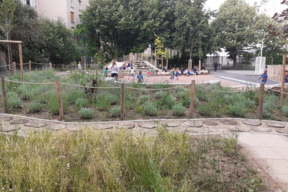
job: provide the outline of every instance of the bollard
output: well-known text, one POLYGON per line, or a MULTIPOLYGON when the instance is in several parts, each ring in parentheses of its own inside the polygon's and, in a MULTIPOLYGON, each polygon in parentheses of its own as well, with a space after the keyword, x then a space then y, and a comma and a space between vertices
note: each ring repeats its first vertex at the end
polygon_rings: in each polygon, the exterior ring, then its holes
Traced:
POLYGON ((263 118, 263 105, 264 91, 264 85, 263 82, 260 86, 260 88, 259 93, 260 91, 259 98, 259 107, 258 118, 261 119, 263 118))
POLYGON ((7 113, 7 101, 6 92, 5 79, 3 75, 1 77, 1 81, 2 93, 3 101, 4 109, 4 113, 7 113))

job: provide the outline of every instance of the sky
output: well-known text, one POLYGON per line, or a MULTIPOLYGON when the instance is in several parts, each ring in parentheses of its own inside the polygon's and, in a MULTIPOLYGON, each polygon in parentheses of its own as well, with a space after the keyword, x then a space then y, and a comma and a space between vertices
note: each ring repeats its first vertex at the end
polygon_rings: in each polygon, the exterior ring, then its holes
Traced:
MULTIPOLYGON (((205 7, 206 9, 210 8, 212 10, 218 10, 221 5, 222 4, 226 1, 224 0, 208 0, 206 3, 205 7)), ((244 0, 251 5, 255 5, 253 4, 256 2, 259 4, 261 0, 244 0)))

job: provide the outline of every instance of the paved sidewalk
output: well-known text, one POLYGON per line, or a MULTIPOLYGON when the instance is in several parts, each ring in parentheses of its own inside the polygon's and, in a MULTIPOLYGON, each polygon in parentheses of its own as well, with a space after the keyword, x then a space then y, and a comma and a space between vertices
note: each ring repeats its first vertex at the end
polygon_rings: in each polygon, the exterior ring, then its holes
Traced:
POLYGON ((251 133, 239 133, 239 144, 245 148, 248 152, 248 156, 254 159, 266 172, 262 174, 264 174, 267 172, 272 178, 282 186, 282 191, 288 191, 288 138, 282 135, 276 135, 276 134, 249 132, 251 133))

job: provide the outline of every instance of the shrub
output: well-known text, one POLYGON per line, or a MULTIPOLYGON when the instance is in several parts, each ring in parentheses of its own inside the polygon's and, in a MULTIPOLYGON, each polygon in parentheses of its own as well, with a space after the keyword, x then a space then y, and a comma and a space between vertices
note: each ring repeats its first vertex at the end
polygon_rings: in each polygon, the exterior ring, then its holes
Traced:
POLYGON ((288 106, 284 106, 283 105, 282 110, 286 117, 288 117, 288 106))
POLYGON ((156 105, 151 102, 146 102, 143 109, 145 114, 149 116, 153 116, 157 114, 157 108, 154 106, 156 105))
POLYGON ((21 84, 21 85, 17 87, 16 92, 19 94, 21 94, 27 91, 27 89, 28 91, 30 87, 28 86, 30 85, 25 84, 21 84))
POLYGON ((185 96, 185 92, 183 91, 179 92, 177 92, 177 98, 181 99, 185 96))
POLYGON ((230 104, 231 104, 235 101, 235 97, 234 99, 233 95, 226 94, 224 97, 225 103, 230 104))
MULTIPOLYGON (((199 99, 195 96, 194 99, 194 107, 197 108, 198 107, 200 103, 199 99)), ((189 104, 190 104, 190 103, 189 102, 189 104)))
POLYGON ((202 93, 198 94, 196 94, 197 98, 199 98, 199 100, 204 101, 208 101, 209 96, 207 92, 203 92, 202 90, 202 93))
POLYGON ((28 89, 24 91, 23 91, 21 95, 22 96, 22 100, 26 101, 32 98, 34 94, 35 93, 28 89))
POLYGON ((108 109, 110 105, 110 103, 108 103, 108 101, 104 99, 100 100, 97 100, 96 104, 96 108, 97 107, 99 111, 104 111, 108 110, 108 109))
POLYGON ((78 98, 75 103, 77 107, 78 106, 85 107, 88 105, 88 100, 84 98, 78 98))
POLYGON ((82 120, 83 119, 92 119, 93 117, 93 110, 89 108, 81 108, 79 112, 79 114, 82 120))
MULTIPOLYGON (((187 108, 191 107, 190 106, 190 98, 184 98, 181 103, 182 105, 183 106, 187 108)), ((200 102, 198 98, 195 96, 194 99, 194 106, 195 108, 199 106, 200 102)))
POLYGON ((175 104, 176 103, 175 98, 174 99, 171 95, 167 94, 165 96, 160 99, 157 103, 158 107, 161 109, 171 109, 175 104))
POLYGON ((271 115, 269 111, 270 110, 264 109, 263 110, 263 117, 265 118, 269 118, 271 115))
POLYGON ((40 112, 42 109, 43 105, 39 102, 34 102, 30 104, 28 110, 29 108, 29 112, 33 113, 40 112))
POLYGON ((110 111, 110 112, 113 118, 114 117, 120 117, 121 113, 121 107, 119 106, 117 107, 113 107, 110 111))
POLYGON ((118 100, 117 96, 113 94, 109 94, 105 96, 105 97, 107 101, 110 105, 114 105, 117 104, 118 100))
POLYGON ((165 96, 167 94, 163 91, 159 91, 155 93, 155 98, 161 98, 165 96))
POLYGON ((198 110, 199 114, 203 115, 204 116, 210 117, 213 116, 214 113, 212 112, 214 111, 211 103, 207 103, 205 104, 200 106, 198 110))
POLYGON ((145 94, 143 95, 148 94, 148 90, 144 89, 142 89, 141 92, 141 94, 145 94))
POLYGON ((10 106, 14 108, 19 108, 21 105, 21 99, 19 98, 17 93, 13 92, 9 92, 7 95, 8 99, 7 102, 8 106, 10 106))
POLYGON ((253 100, 248 99, 246 100, 245 101, 245 106, 251 108, 255 106, 255 101, 253 100))
POLYGON ((76 103, 77 99, 82 98, 86 95, 85 94, 83 90, 79 88, 72 88, 74 89, 70 89, 66 92, 67 94, 67 96, 68 102, 73 103, 73 104, 76 103))
MULTIPOLYGON (((58 115, 59 115, 59 111, 58 100, 56 95, 53 95, 49 100, 49 106, 48 104, 50 111, 53 113, 51 114, 58 115)), ((63 111, 66 111, 68 106, 67 101, 67 97, 64 93, 62 96, 63 111)))
POLYGON ((181 105, 174 105, 172 109, 174 115, 179 116, 181 116, 185 114, 185 107, 184 107, 181 105))
POLYGON ((245 116, 247 112, 245 108, 245 104, 242 102, 238 102, 233 105, 228 105, 227 108, 227 114, 234 116, 245 117, 245 116))
POLYGON ((274 103, 278 101, 276 100, 280 99, 276 96, 274 95, 271 95, 267 96, 266 100, 271 102, 274 103))
POLYGON ((150 100, 150 96, 148 95, 143 95, 139 97, 139 99, 140 103, 144 103, 150 100))
POLYGON ((270 100, 266 100, 263 105, 263 109, 265 109, 269 111, 275 109, 276 106, 274 102, 270 100))
POLYGON ((175 87, 176 92, 184 92, 185 90, 185 88, 181 86, 176 86, 178 87, 175 87))

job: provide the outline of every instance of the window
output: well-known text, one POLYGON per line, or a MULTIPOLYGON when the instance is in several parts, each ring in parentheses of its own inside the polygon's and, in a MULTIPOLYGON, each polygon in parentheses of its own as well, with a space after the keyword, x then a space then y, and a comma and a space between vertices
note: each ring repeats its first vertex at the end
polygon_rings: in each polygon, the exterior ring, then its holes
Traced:
POLYGON ((74 23, 74 12, 71 12, 71 23, 74 23))
POLYGON ((73 7, 74 7, 73 4, 73 0, 70 0, 70 6, 73 7))
POLYGON ((79 1, 79 9, 81 12, 82 8, 82 4, 80 0, 79 1))
POLYGON ((79 20, 81 25, 82 23, 82 18, 81 20, 82 15, 79 15, 79 20))
POLYGON ((27 6, 31 6, 30 1, 31 0, 26 0, 26 4, 27 6))

